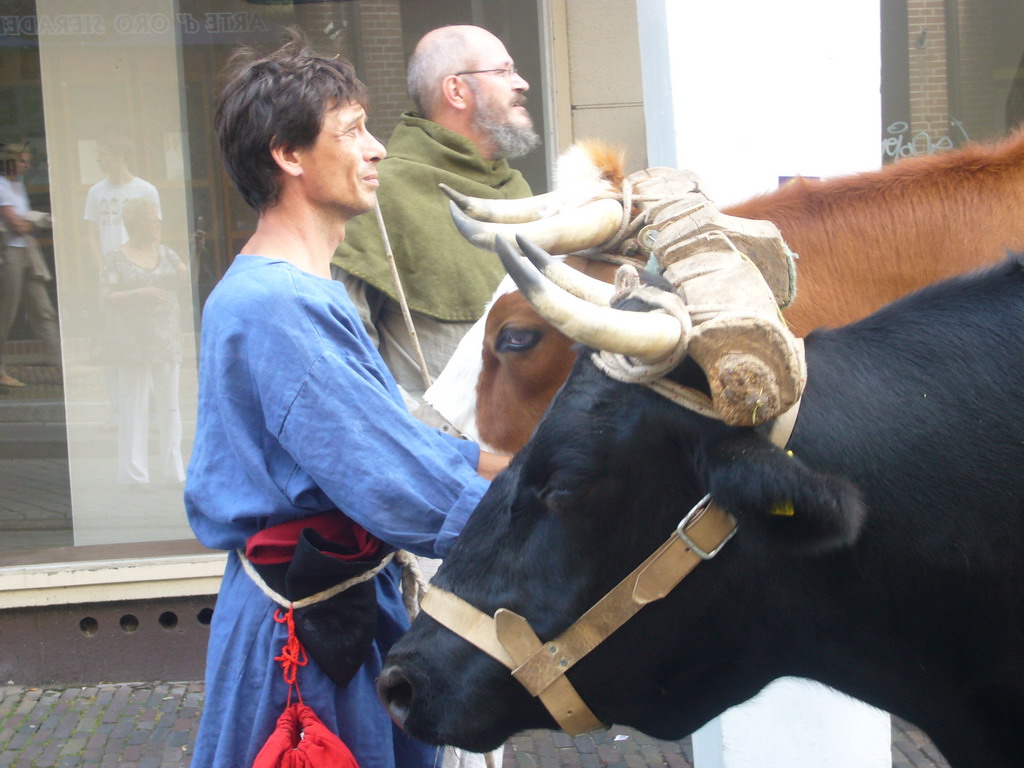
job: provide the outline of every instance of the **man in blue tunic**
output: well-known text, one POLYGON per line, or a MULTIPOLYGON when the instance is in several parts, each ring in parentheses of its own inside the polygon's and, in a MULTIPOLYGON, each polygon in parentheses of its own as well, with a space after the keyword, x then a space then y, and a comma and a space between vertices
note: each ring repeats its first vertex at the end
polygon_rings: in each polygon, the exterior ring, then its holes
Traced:
POLYGON ((417 768, 435 763, 435 749, 411 740, 394 727, 373 691, 383 655, 409 625, 400 590, 400 567, 385 556, 396 548, 431 557, 444 556, 495 473, 508 461, 419 424, 410 415, 341 283, 330 279, 330 263, 350 218, 373 208, 383 147, 365 129, 366 92, 348 61, 316 57, 297 38, 265 59, 243 50, 233 59, 234 75, 221 96, 216 121, 226 168, 248 204, 259 213, 257 229, 205 304, 202 331, 198 425, 185 491, 186 506, 195 535, 207 546, 230 551, 213 621, 207 661, 206 700, 192 764, 204 766, 250 766, 288 702, 289 691, 276 660, 289 637, 287 626, 275 620, 274 593, 297 601, 292 589, 320 592, 294 573, 300 552, 343 570, 377 575, 329 600, 341 602, 333 626, 329 609, 306 622, 304 640, 314 658, 297 672, 302 699, 349 746, 361 768, 417 768))

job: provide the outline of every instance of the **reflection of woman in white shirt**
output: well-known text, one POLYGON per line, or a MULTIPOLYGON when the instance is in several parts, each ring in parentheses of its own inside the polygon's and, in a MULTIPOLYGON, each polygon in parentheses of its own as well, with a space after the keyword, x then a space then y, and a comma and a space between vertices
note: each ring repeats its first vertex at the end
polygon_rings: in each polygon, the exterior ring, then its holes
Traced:
POLYGON ((160 243, 161 223, 157 206, 147 196, 129 200, 124 204, 122 216, 129 238, 120 248, 105 255, 100 278, 106 321, 105 340, 109 360, 117 370, 119 410, 119 447, 118 480, 123 483, 145 483, 150 481, 148 461, 149 397, 152 389, 160 443, 160 468, 163 481, 175 483, 184 481, 184 470, 181 449, 181 420, 178 398, 181 354, 179 292, 186 280, 187 268, 175 252, 160 243))
POLYGON ((31 152, 23 145, 7 145, 0 153, 3 164, 4 175, 0 177, 0 222, 3 226, 4 247, 0 256, 0 387, 23 387, 24 383, 9 374, 4 366, 4 348, 19 307, 22 303, 27 313, 32 331, 42 341, 48 360, 57 365, 60 359, 59 334, 56 314, 45 285, 52 277, 32 233, 37 226, 32 222, 48 220, 48 216, 31 211, 28 195, 21 178, 31 165, 31 152))

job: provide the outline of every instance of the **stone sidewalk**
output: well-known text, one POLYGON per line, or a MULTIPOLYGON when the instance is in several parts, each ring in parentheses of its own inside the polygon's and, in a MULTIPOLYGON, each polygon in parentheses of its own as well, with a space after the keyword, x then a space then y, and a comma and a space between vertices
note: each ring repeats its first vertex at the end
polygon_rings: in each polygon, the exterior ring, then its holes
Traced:
MULTIPOLYGON (((75 768, 82 766, 137 768, 174 768, 190 766, 196 729, 204 698, 202 682, 146 682, 63 688, 30 688, 0 685, 0 768, 75 768)), ((572 737, 559 732, 531 731, 513 737, 506 745, 504 768, 694 768, 690 738, 675 742, 657 741, 630 729, 615 727, 606 732, 572 737)), ((892 768, 949 768, 947 764, 920 731, 893 718, 892 768)), ((792 768, 818 768, 814 766, 796 766, 792 768)))

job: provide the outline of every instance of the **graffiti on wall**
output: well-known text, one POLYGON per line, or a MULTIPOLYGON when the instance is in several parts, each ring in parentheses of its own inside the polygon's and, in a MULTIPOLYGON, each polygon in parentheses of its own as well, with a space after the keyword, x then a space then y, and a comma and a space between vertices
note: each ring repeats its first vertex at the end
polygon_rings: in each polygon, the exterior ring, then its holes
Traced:
MULTIPOLYGON (((931 154, 952 149, 955 145, 954 139, 948 134, 937 138, 927 131, 921 130, 911 134, 909 124, 904 121, 896 121, 888 126, 881 143, 881 148, 884 161, 896 160, 908 157, 931 154)), ((966 130, 960 120, 950 119, 951 129, 957 131, 965 142, 970 140, 966 130)))

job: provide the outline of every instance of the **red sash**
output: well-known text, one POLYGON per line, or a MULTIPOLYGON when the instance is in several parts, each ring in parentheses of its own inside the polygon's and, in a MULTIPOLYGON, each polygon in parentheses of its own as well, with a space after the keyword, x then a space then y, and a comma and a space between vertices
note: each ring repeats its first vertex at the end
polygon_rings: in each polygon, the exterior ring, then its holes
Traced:
POLYGON ((347 555, 324 550, 325 554, 340 560, 371 560, 377 557, 382 542, 336 509, 315 516, 288 521, 265 529, 247 539, 245 555, 250 561, 259 565, 273 565, 287 563, 292 560, 298 538, 303 529, 312 528, 329 541, 351 552, 347 555))

